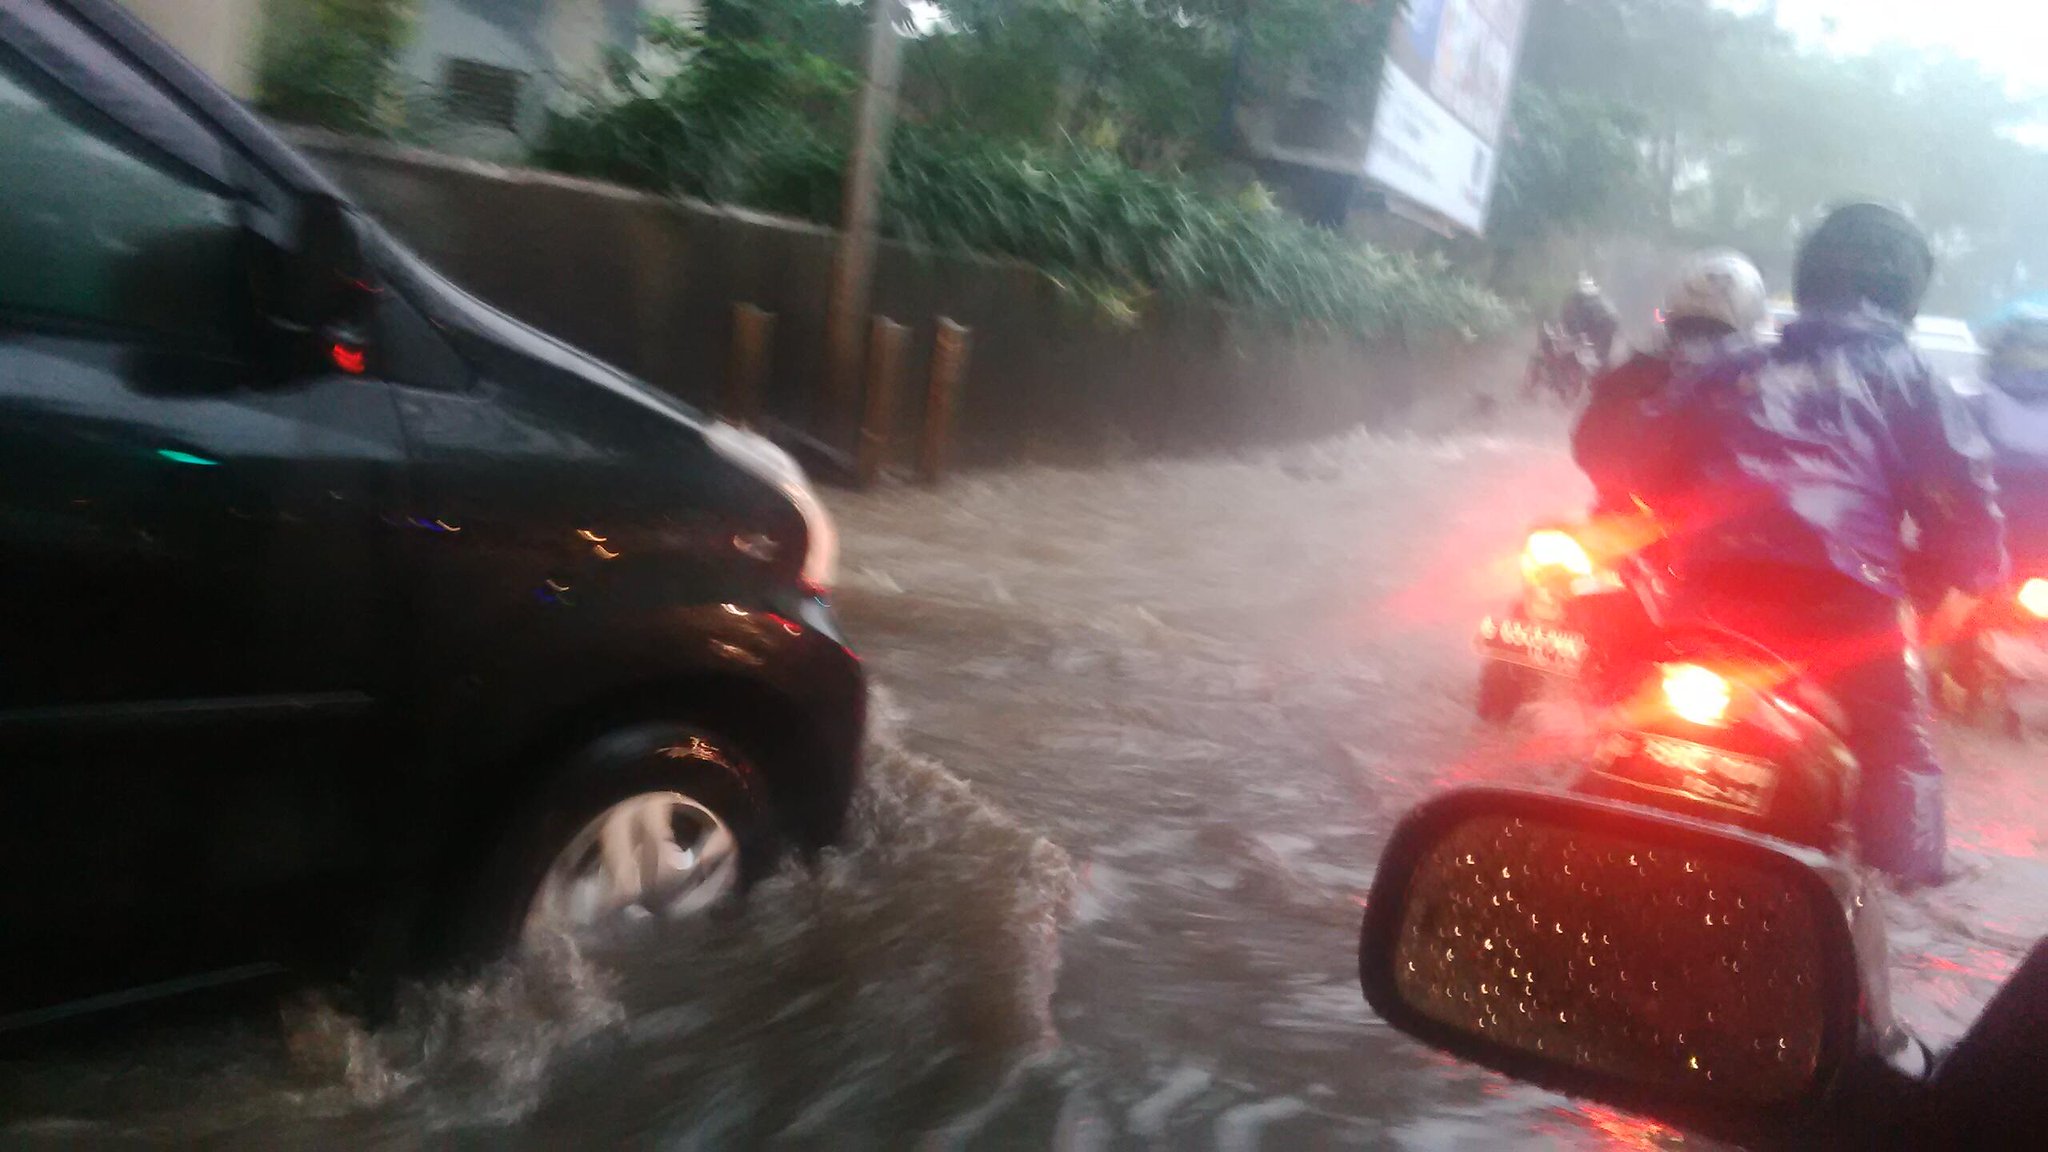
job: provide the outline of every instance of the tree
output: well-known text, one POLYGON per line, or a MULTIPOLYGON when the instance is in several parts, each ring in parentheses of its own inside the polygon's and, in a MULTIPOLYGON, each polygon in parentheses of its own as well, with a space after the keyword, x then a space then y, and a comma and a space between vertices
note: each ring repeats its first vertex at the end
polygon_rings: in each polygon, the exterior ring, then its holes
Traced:
POLYGON ((1972 64, 1943 54, 1895 48, 1851 58, 1802 51, 1765 18, 1739 16, 1705 0, 1537 0, 1531 11, 1512 137, 1504 154, 1493 229, 1497 270, 1547 237, 1604 232, 1636 233, 1678 244, 1731 244, 1751 254, 1778 283, 1786 279, 1797 237, 1827 206, 1852 197, 1899 202, 1927 228, 1944 262, 1930 306, 1967 311, 2010 289, 2025 251, 2035 252, 2030 195, 2040 190, 2041 159, 2010 136, 2037 111, 1972 64))
POLYGON ((399 115, 398 54, 413 32, 413 0, 277 0, 268 28, 259 65, 257 106, 282 119, 361 134, 384 135, 399 115))
POLYGON ((1345 95, 1349 107, 1369 105, 1397 0, 942 0, 936 29, 914 46, 907 61, 907 112, 917 119, 1046 142, 1069 138, 1107 148, 1131 163, 1150 169, 1201 168, 1224 159, 1229 145, 1223 128, 1233 100, 1281 97, 1303 87, 1345 95))

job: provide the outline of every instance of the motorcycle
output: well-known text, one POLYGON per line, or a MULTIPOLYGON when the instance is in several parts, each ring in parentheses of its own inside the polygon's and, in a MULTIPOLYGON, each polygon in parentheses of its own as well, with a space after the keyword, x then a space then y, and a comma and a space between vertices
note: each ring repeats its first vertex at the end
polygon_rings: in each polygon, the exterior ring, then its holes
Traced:
POLYGON ((1386 1023, 1426 1044, 1505 1075, 1746 1146, 1802 1148, 2025 1147, 2038 1143, 2048 1099, 2048 939, 2039 943, 1956 1046, 1937 1056, 1890 1014, 1882 891, 1851 867, 1810 848, 1700 820, 1584 797, 1489 787, 1455 792, 1428 801, 1403 819, 1380 857, 1361 929, 1358 969, 1365 998, 1386 1023))
POLYGON ((1593 755, 1571 788, 1584 794, 1641 804, 1768 834, 1846 858, 1854 854, 1848 826, 1858 780, 1858 764, 1841 737, 1847 726, 1840 707, 1797 667, 1755 640, 1706 620, 1686 619, 1676 611, 1655 520, 1634 515, 1600 518, 1570 528, 1544 525, 1531 533, 1523 551, 1523 594, 1507 612, 1481 620, 1476 641, 1483 660, 1476 710, 1484 721, 1503 723, 1552 683, 1564 683, 1598 718, 1593 755))
POLYGON ((1538 346, 1530 361, 1525 378, 1525 395, 1532 399, 1551 398, 1568 406, 1576 404, 1586 393, 1601 367, 1598 352, 1589 341, 1569 333, 1558 323, 1545 323, 1539 334, 1538 346))
POLYGON ((1980 602, 1960 639, 1929 654, 1937 701, 1951 714, 2016 739, 2023 738, 2027 727, 2021 707, 2048 685, 2048 577, 2028 577, 1980 602))
POLYGON ((1641 666, 1634 688, 1606 715, 1589 764, 1572 787, 1583 794, 1662 809, 1780 838, 1846 860, 1855 857, 1849 822, 1859 781, 1859 765, 1843 739, 1847 720, 1840 706, 1799 669, 1754 640, 1708 622, 1696 622, 1659 636, 1654 657, 1641 666))
POLYGON ((1614 702, 1620 677, 1635 661, 1641 638, 1655 631, 1656 600, 1662 593, 1655 561, 1656 524, 1645 515, 1600 516, 1578 524, 1551 523, 1537 526, 1527 537, 1520 558, 1522 582, 1517 598, 1500 613, 1481 618, 1473 643, 1482 660, 1475 705, 1478 717, 1488 724, 1506 724, 1551 686, 1565 685, 1596 707, 1614 702))

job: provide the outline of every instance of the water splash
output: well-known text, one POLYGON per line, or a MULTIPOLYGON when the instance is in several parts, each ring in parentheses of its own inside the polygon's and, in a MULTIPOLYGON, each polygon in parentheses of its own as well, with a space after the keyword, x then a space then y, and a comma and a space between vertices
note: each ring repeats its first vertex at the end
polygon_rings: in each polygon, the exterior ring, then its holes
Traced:
POLYGON ((808 869, 792 864, 753 890, 743 907, 586 952, 560 939, 501 962, 473 978, 406 989, 391 1023, 371 1028, 324 992, 293 997, 268 1021, 246 1018, 116 1039, 113 1048, 0 1065, 0 1141, 61 1146, 206 1142, 220 1148, 439 1145, 451 1140, 505 1147, 620 1146, 754 1146, 771 1139, 896 1147, 904 1133, 940 1129, 983 1102, 1020 1066, 1056 1042, 1049 1002, 1057 979, 1059 935, 1075 886, 1065 853, 986 802, 936 761, 903 748, 886 695, 877 697, 863 789, 858 793, 846 842, 808 869))

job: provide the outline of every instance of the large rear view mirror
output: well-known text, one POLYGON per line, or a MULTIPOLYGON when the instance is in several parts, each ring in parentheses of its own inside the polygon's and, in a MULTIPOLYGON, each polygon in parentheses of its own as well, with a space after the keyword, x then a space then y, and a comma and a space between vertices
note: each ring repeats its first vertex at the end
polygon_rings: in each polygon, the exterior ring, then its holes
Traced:
POLYGON ((1861 986, 1849 915, 1827 860, 1804 849, 1681 818, 1580 797, 1482 788, 1445 795, 1408 815, 1385 850, 1370 897, 1361 942, 1361 980, 1370 1005, 1394 1027, 1462 1058, 1526 1081, 1714 1133, 1780 1131, 1812 1112, 1856 1049, 1861 986))

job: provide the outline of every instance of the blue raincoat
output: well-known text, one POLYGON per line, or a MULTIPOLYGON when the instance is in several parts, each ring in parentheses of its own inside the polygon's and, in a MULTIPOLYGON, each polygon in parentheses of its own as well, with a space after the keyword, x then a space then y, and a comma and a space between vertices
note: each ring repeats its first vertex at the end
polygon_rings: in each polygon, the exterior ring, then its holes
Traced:
POLYGON ((1904 596, 1905 522, 1911 520, 1928 579, 1978 595, 2000 586, 2006 573, 2003 521, 1997 502, 1990 447, 1960 395, 1935 377, 1911 345, 1904 326, 1875 308, 1805 314, 1787 326, 1779 345, 1722 359, 1674 381, 1671 402, 1659 417, 1673 472, 1685 481, 1671 496, 1684 559, 1696 564, 1759 563, 1835 571, 1888 598, 1904 596))
POLYGON ((2006 516, 2009 550, 2022 575, 2048 575, 2048 369, 1994 369, 1990 372, 1985 393, 1974 398, 1977 415, 1991 447, 2002 506, 2006 516))
POLYGON ((1608 452, 1633 455, 1641 465, 1625 474, 1672 531, 1673 559, 1684 584, 1710 616, 1723 616, 1797 661, 1838 697, 1849 717, 1846 739, 1863 769, 1853 814, 1863 859, 1910 882, 1935 883, 1944 875, 1945 835, 1941 774, 1930 742, 1924 686, 1908 657, 1897 601, 1906 594, 1907 523, 1916 531, 1915 583, 1982 594, 2001 586, 2006 572, 2004 533, 1988 444, 1962 397, 1935 376, 1911 345, 1904 325, 1875 309, 1807 313, 1787 327, 1777 347, 1732 352, 1700 364, 1678 362, 1665 394, 1597 433, 1602 445, 1576 444, 1583 461, 1608 452))

